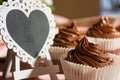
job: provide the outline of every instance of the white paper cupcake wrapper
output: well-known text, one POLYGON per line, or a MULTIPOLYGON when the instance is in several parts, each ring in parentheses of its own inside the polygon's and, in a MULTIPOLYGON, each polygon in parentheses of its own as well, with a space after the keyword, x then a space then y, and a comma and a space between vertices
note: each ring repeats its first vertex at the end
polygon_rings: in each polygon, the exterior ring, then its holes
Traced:
POLYGON ((104 49, 102 50, 109 51, 113 51, 119 49, 120 49, 120 38, 113 39, 109 39, 99 38, 87 37, 88 41, 93 43, 98 44, 104 49))
MULTIPOLYGON (((52 60, 60 60, 60 56, 67 53, 70 49, 70 48, 57 47, 52 46, 49 48, 49 52, 52 60)), ((71 47, 71 49, 72 49, 72 48, 71 47)))
MULTIPOLYGON (((58 65, 59 67, 60 72, 59 73, 63 74, 63 72, 60 61, 60 57, 64 54, 68 54, 67 53, 70 49, 70 48, 66 48, 60 47, 51 46, 49 49, 49 51, 52 61, 54 65, 58 65)), ((71 49, 72 49, 73 48, 71 48, 71 49)))
POLYGON ((109 65, 105 67, 99 68, 94 68, 89 66, 81 65, 83 64, 78 64, 67 61, 64 59, 66 55, 63 55, 60 59, 62 66, 63 70, 66 80, 119 80, 120 76, 120 57, 116 55, 110 54, 109 54, 111 58, 115 61, 112 65, 109 65))

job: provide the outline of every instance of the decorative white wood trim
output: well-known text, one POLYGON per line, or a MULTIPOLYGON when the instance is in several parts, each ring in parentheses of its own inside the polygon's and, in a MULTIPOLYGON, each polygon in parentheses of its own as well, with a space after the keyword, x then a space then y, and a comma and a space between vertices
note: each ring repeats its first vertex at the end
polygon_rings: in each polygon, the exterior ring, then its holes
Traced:
POLYGON ((33 0, 22 0, 20 3, 20 0, 8 0, 8 2, 6 2, 6 6, 4 6, 0 7, 0 31, 3 37, 3 40, 7 43, 7 47, 10 49, 14 49, 12 50, 17 53, 17 55, 20 59, 21 60, 24 62, 28 62, 33 68, 35 63, 35 62, 37 58, 38 57, 34 58, 25 51, 18 45, 17 44, 11 37, 7 30, 6 25, 6 17, 9 12, 10 11, 14 9, 21 10, 26 16, 30 16, 28 15, 34 10, 39 10, 41 11, 47 16, 50 27, 50 29, 46 42, 45 41, 44 45, 38 55, 39 56, 44 56, 48 58, 49 59, 50 59, 50 55, 48 53, 48 49, 53 42, 54 41, 52 41, 54 37, 54 33, 55 29, 54 31, 55 25, 54 18, 49 7, 48 7, 39 0, 31 1, 33 0), (47 56, 46 54, 47 52, 47 56))

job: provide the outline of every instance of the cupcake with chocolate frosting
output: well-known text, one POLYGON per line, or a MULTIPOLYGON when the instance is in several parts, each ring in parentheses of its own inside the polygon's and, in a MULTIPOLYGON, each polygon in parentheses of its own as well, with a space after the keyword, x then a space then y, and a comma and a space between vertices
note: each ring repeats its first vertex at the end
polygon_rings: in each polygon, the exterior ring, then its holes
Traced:
POLYGON ((80 40, 81 39, 83 38, 83 34, 79 31, 77 27, 79 26, 77 25, 76 21, 74 21, 70 24, 72 25, 66 26, 64 27, 59 29, 59 34, 56 35, 53 41, 54 41, 53 47, 54 46, 56 46, 68 48, 74 48, 80 40))
POLYGON ((89 41, 100 45, 103 49, 105 52, 110 52, 114 53, 119 54, 120 52, 118 52, 120 49, 120 45, 117 44, 120 44, 120 33, 116 28, 111 25, 113 24, 110 24, 109 19, 108 17, 101 17, 99 21, 100 22, 98 22, 91 27, 87 32, 86 34, 89 41))
POLYGON ((78 27, 77 22, 75 21, 71 21, 73 22, 69 25, 59 28, 59 33, 57 34, 56 35, 54 39, 53 40, 54 43, 53 44, 50 48, 49 51, 54 64, 58 64, 59 63, 59 59, 60 57, 64 52, 69 50, 70 49, 74 48, 83 37, 85 35, 83 34, 79 31, 77 27, 78 27))
POLYGON ((62 56, 60 59, 61 61, 62 66, 66 79, 67 80, 117 80, 119 76, 120 72, 120 68, 119 70, 120 64, 120 57, 116 55, 112 54, 108 54, 103 51, 101 47, 97 44, 96 44, 89 42, 88 41, 86 37, 84 37, 75 48, 76 49, 69 50, 71 51, 66 52, 67 54, 62 56))

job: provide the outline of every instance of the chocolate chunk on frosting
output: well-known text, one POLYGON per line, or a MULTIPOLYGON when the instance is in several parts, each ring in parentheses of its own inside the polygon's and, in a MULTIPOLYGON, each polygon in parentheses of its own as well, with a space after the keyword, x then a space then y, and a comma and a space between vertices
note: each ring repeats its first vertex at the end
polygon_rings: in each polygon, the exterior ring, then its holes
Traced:
POLYGON ((96 37, 99 38, 97 37, 102 38, 119 38, 120 37, 120 33, 116 28, 111 25, 113 24, 110 24, 109 19, 108 17, 101 17, 99 21, 97 21, 99 22, 95 24, 87 31, 86 35, 90 37, 96 37))
POLYGON ((61 47, 72 48, 76 46, 81 38, 83 38, 83 34, 78 30, 77 26, 78 26, 76 22, 77 21, 74 21, 70 24, 72 25, 67 26, 63 26, 65 27, 59 29, 59 34, 56 35, 54 39, 54 43, 53 46, 57 46, 61 47))
POLYGON ((111 57, 107 56, 109 55, 104 53, 99 45, 88 42, 87 38, 85 36, 84 38, 80 40, 79 44, 77 45, 75 49, 69 51, 66 58, 65 59, 71 62, 74 62, 75 63, 87 65, 98 68, 99 67, 103 67, 109 65, 113 63, 113 60, 109 58, 111 57))

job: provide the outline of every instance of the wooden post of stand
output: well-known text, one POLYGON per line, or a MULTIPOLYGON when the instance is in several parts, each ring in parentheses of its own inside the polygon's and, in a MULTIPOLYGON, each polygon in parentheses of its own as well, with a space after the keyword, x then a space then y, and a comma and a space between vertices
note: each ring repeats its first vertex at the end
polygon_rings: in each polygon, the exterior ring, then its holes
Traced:
MULTIPOLYGON (((20 71, 20 60, 16 55, 15 58, 15 71, 14 69, 15 72, 20 71)), ((21 79, 16 79, 13 75, 13 79, 15 80, 19 80, 21 79)), ((11 73, 14 75, 14 72, 11 73)))
POLYGON ((14 66, 13 63, 14 65, 15 53, 12 51, 14 50, 8 49, 7 55, 5 63, 5 67, 3 73, 3 79, 6 79, 10 73, 11 70, 14 70, 14 66))
MULTIPOLYGON (((49 74, 51 79, 52 80, 58 80, 58 79, 55 73, 51 74, 49 74)), ((54 64, 50 61, 47 61, 48 65, 48 66, 52 66, 54 64)), ((58 70, 57 72, 59 72, 58 70)))

